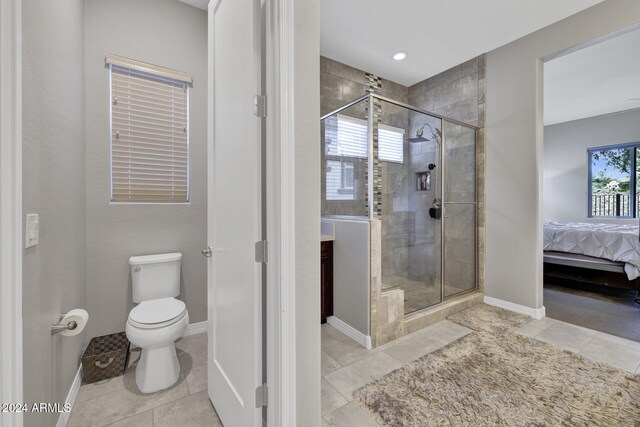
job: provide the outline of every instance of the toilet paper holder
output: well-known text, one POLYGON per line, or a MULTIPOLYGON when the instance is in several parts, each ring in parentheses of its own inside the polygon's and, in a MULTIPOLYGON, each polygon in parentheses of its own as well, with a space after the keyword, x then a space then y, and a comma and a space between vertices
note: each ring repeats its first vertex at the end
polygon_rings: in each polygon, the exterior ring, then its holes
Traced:
POLYGON ((72 330, 77 329, 78 325, 76 321, 71 321, 65 324, 61 323, 62 319, 66 316, 67 313, 61 313, 59 317, 58 323, 51 326, 51 335, 54 335, 58 333, 62 332, 66 330, 72 330))

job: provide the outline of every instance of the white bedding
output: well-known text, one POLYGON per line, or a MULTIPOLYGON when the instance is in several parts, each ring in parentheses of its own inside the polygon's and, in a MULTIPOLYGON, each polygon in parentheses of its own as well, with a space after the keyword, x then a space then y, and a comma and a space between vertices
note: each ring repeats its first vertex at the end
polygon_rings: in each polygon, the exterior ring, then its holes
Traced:
POLYGON ((544 250, 580 254, 625 263, 625 271, 630 281, 640 277, 640 256, 639 227, 635 225, 625 225, 594 223, 580 223, 545 221, 543 230, 544 236, 544 250))

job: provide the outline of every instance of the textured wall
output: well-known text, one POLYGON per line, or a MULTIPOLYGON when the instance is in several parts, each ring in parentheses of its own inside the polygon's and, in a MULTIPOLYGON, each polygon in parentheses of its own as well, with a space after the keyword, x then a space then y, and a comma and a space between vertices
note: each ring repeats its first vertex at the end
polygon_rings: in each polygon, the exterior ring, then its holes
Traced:
POLYGON ((486 228, 487 232, 486 259, 486 295, 532 308, 539 308, 543 306, 542 243, 542 199, 541 194, 543 162, 542 83, 543 69, 542 60, 558 53, 640 22, 640 2, 633 0, 608 0, 495 50, 487 53, 486 158, 486 228))
POLYGON ((86 41, 85 45, 86 93, 87 287, 90 313, 93 319, 90 330, 92 336, 123 331, 128 313, 133 306, 128 258, 133 255, 175 252, 183 253, 181 291, 180 298, 186 302, 192 323, 205 321, 207 317, 206 263, 199 251, 206 246, 206 175, 207 17, 205 12, 173 0, 93 0, 86 3, 86 41), (104 58, 107 52, 191 73, 194 81, 190 97, 190 203, 170 205, 109 204, 109 74, 104 65, 104 58))
MULTIPOLYGON (((574 221, 581 222, 589 221, 606 222, 604 218, 587 218, 588 210, 588 158, 587 149, 591 147, 636 142, 640 141, 640 108, 630 111, 572 121, 544 127, 544 159, 543 208, 544 220, 574 221)), ((637 219, 627 220, 615 219, 610 221, 617 223, 627 221, 631 224, 637 224, 637 219)))
MULTIPOLYGON (((50 325, 56 321, 60 313, 75 308, 86 308, 85 237, 85 169, 83 68, 83 0, 56 2, 45 0, 35 0, 22 3, 23 23, 23 213, 38 213, 40 217, 39 244, 24 251, 23 268, 23 315, 24 403, 64 402, 78 368, 79 360, 86 342, 86 332, 74 337, 50 336, 50 325)), ((30 414, 25 415, 25 426, 55 426, 58 413, 30 414)))

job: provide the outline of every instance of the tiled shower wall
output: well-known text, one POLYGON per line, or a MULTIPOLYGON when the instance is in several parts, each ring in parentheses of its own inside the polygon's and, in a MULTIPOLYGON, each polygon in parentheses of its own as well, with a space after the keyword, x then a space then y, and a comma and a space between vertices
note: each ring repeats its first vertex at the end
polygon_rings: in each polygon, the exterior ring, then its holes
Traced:
MULTIPOLYGON (((321 115, 325 115, 354 100, 366 94, 368 79, 365 72, 322 56, 320 57, 320 74, 321 90, 320 94, 321 102, 321 115)), ((409 97, 407 87, 385 79, 380 79, 380 88, 375 92, 383 96, 406 103, 409 97)))
MULTIPOLYGON (((320 61, 320 80, 321 116, 325 115, 370 92, 376 93, 386 97, 406 103, 408 99, 408 88, 404 86, 321 56, 320 61)), ((358 216, 367 216, 367 211, 360 196, 356 201, 327 201, 325 183, 322 182, 322 207, 321 212, 324 214, 328 212, 335 215, 358 216)), ((358 165, 356 189, 357 194, 366 193, 366 162, 362 161, 358 165)), ((367 116, 365 105, 362 103, 349 109, 343 113, 365 120, 367 116)), ((393 112, 388 108, 382 110, 382 122, 387 124, 389 115, 393 112)), ((326 176, 326 162, 322 150, 322 177, 326 176)), ((386 205, 384 193, 389 193, 382 189, 382 208, 386 205)), ((380 208, 379 200, 377 196, 374 209, 380 208)), ((381 171, 374 166, 374 177, 381 171)), ((406 129, 406 122, 398 126, 406 129)), ((384 164, 380 167, 384 168, 384 164)))
MULTIPOLYGON (((477 224, 476 246, 477 250, 477 283, 480 290, 484 290, 484 177, 485 155, 484 130, 485 114, 485 70, 486 54, 473 59, 409 87, 409 103, 421 109, 429 111, 479 127, 475 149, 475 178, 476 182, 477 224)), ((462 129, 458 126, 450 126, 445 135, 449 142, 445 160, 450 160, 447 168, 450 172, 446 178, 451 180, 449 198, 467 201, 471 195, 465 193, 465 188, 474 187, 470 184, 473 178, 471 158, 472 154, 472 138, 462 134, 462 129)), ((447 238, 447 256, 453 258, 452 267, 449 276, 454 281, 464 281, 465 275, 469 275, 469 249, 474 247, 467 242, 474 237, 467 234, 453 234, 447 238)), ((464 229, 474 224, 464 224, 464 229)))
MULTIPOLYGON (((374 166, 374 178, 384 178, 377 187, 381 194, 381 206, 374 203, 374 210, 379 209, 383 223, 382 250, 384 257, 382 261, 384 276, 406 276, 409 264, 409 247, 413 242, 414 214, 408 207, 408 192, 411 187, 409 182, 408 161, 401 164, 382 162, 374 166), (375 172, 382 172, 379 177, 375 172)), ((370 92, 404 103, 408 103, 408 88, 404 86, 321 56, 321 115, 325 115, 350 102, 370 92)), ((404 129, 408 133, 410 129, 407 110, 382 101, 380 122, 385 124, 404 129)), ((344 201, 334 202, 326 200, 325 186, 323 181, 322 186, 322 211, 340 215, 363 216, 362 203, 358 201, 352 202, 344 201)), ((364 119, 366 113, 362 105, 348 110, 347 114, 354 114, 364 119)), ((322 162, 323 176, 325 176, 326 163, 323 156, 322 162)), ((359 175, 360 179, 364 180, 365 175, 359 175)), ((365 191, 361 187, 357 191, 365 191)), ((376 108, 375 113, 381 110, 376 108)))
MULTIPOLYGON (((437 161, 434 144, 422 143, 405 147, 408 158, 404 165, 382 162, 382 224, 374 227, 381 236, 381 247, 372 254, 372 260, 381 258, 384 276, 396 274, 422 281, 437 279, 440 263, 424 261, 433 258, 438 254, 421 253, 438 250, 433 243, 440 239, 437 223, 428 217, 428 208, 436 195, 434 191, 415 192, 414 173, 426 170, 424 166, 437 161), (391 254, 395 255, 386 260, 383 254, 391 254)), ((458 257, 468 264, 470 241, 475 237, 478 263, 476 274, 476 281, 480 290, 484 290, 484 166, 485 56, 483 55, 407 88, 391 81, 381 79, 379 94, 480 128, 475 145, 477 218, 477 236, 451 234, 447 241, 447 257, 458 257)), ((423 327, 481 300, 472 295, 463 299, 460 304, 453 302, 443 305, 442 309, 427 312, 405 321, 401 309, 402 301, 391 304, 392 291, 380 294, 381 276, 372 268, 372 290, 371 334, 375 346, 423 327)), ((321 56, 321 115, 326 114, 365 94, 367 79, 365 72, 321 56)), ((453 172, 459 188, 468 187, 468 180, 473 178, 473 167, 469 163, 470 138, 460 138, 445 155, 452 168, 458 161, 460 170, 453 172)), ((405 128, 408 135, 413 136, 423 120, 410 114, 404 115, 383 102, 383 123, 405 128)), ((456 133, 454 128, 449 128, 449 143, 454 142, 456 133)), ((459 224, 461 228, 473 230, 473 224, 459 224)), ((323 213, 327 206, 323 189, 323 213)), ((346 210, 340 214, 354 215, 346 210)), ((454 186, 450 186, 452 192, 456 192, 454 186)), ((432 180, 432 189, 437 183, 432 180)))

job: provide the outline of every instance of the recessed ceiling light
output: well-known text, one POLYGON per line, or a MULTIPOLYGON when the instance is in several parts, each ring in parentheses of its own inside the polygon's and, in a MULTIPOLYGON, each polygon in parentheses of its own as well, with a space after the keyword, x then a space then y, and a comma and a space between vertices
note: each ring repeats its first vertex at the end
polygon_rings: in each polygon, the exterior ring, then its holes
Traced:
POLYGON ((393 54, 393 59, 397 61, 400 61, 406 58, 407 54, 403 51, 399 51, 393 54))

